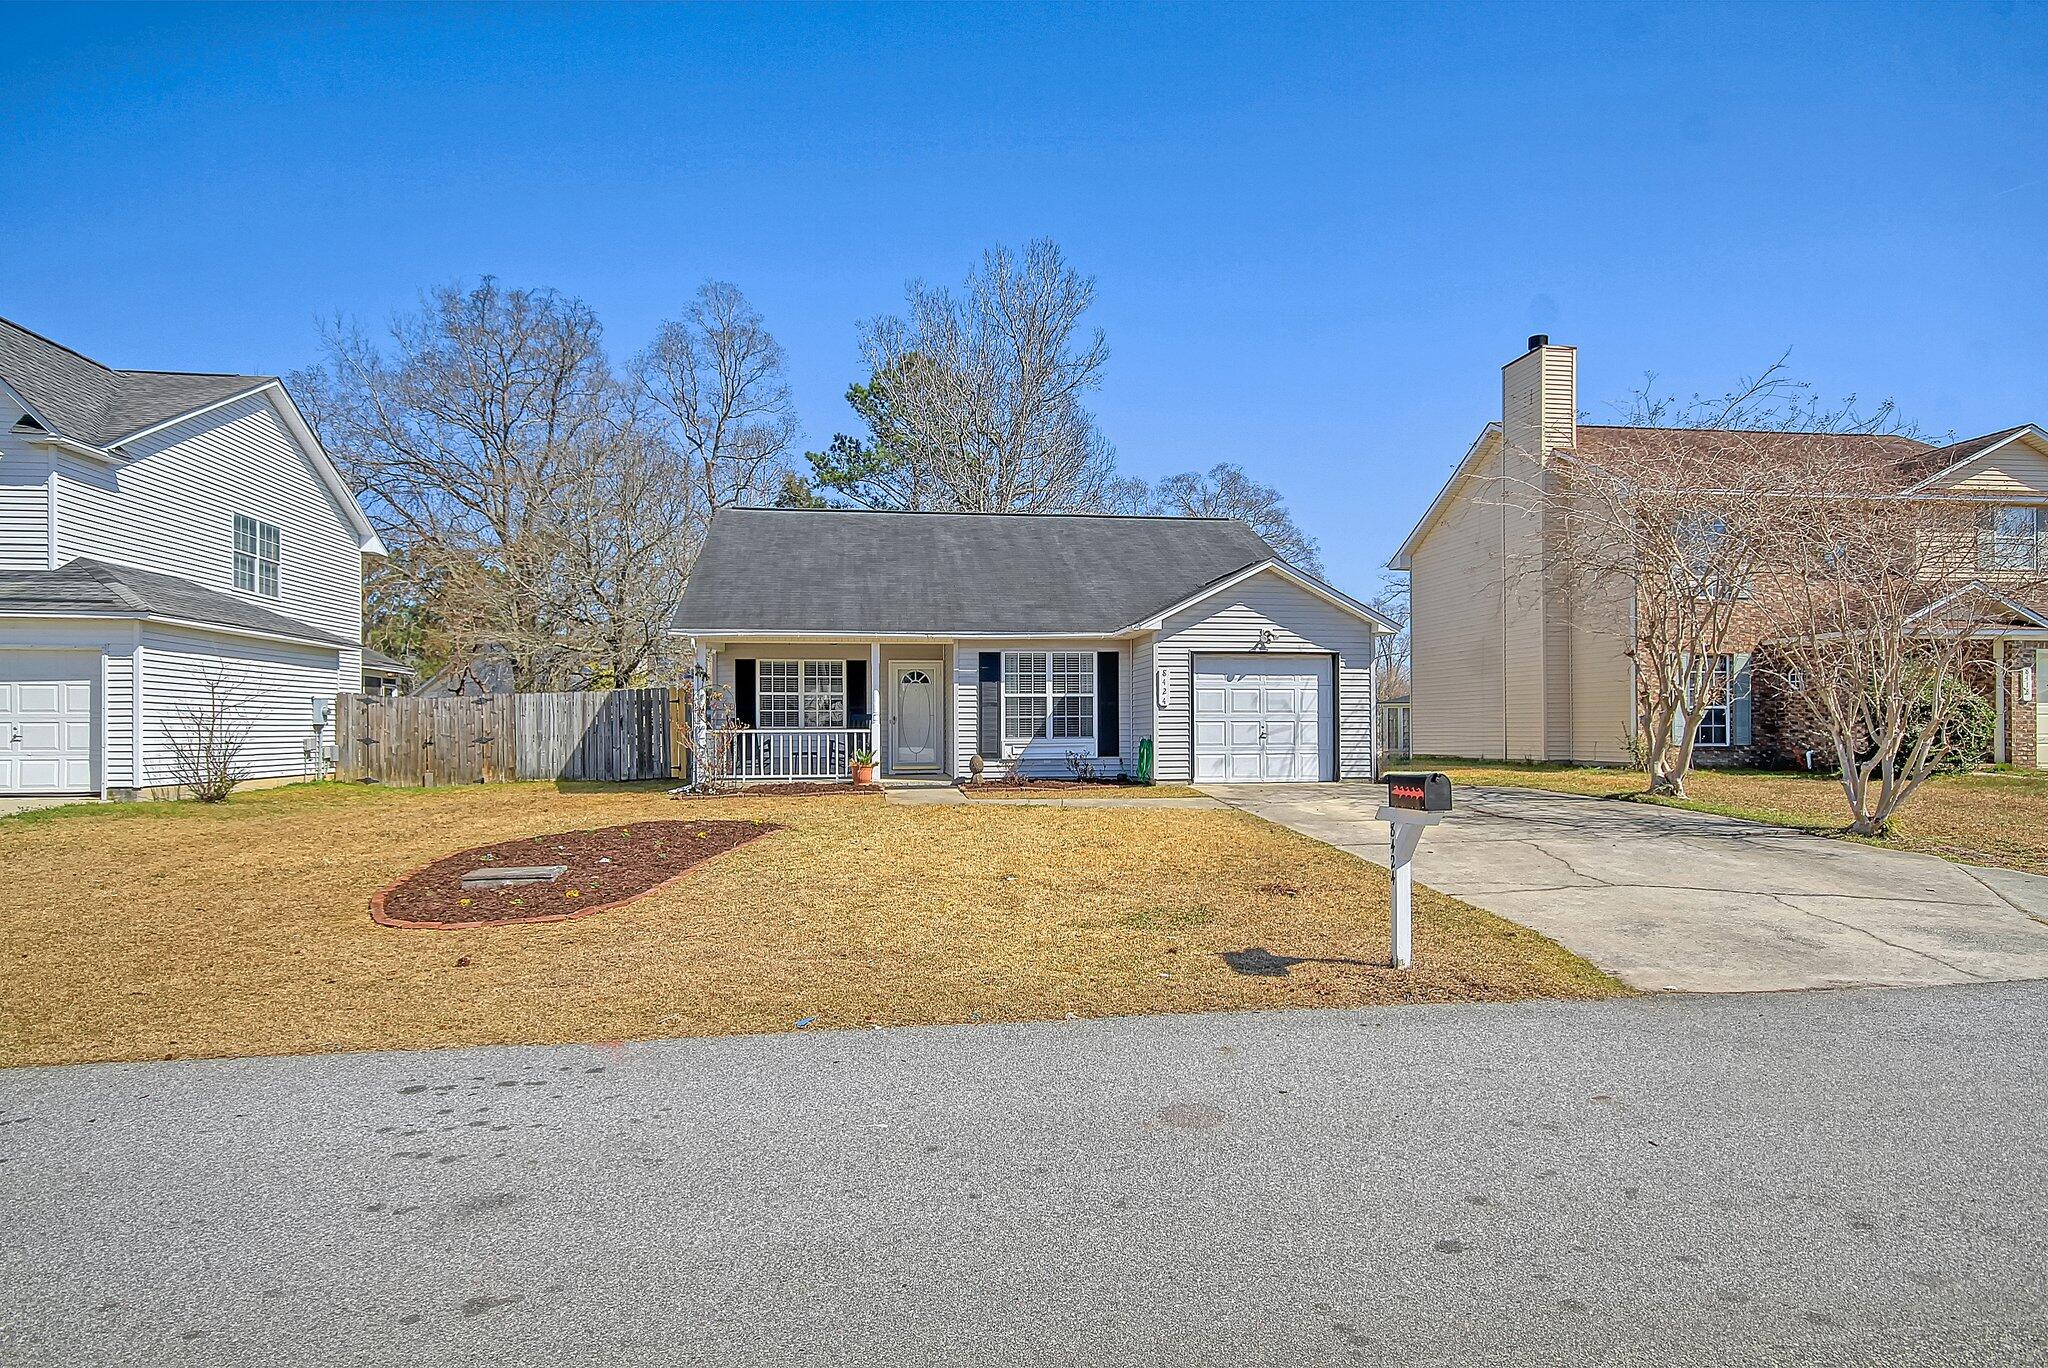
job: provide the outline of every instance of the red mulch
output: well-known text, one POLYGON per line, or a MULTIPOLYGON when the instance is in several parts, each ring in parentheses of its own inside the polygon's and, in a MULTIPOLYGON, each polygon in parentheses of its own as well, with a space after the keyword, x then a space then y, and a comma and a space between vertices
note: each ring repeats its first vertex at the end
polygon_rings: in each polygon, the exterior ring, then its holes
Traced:
POLYGON ((884 790, 880 784, 857 784, 835 782, 800 782, 740 783, 726 789, 710 792, 677 791, 669 795, 679 799, 705 799, 747 797, 804 796, 829 796, 853 794, 881 794, 884 790))
POLYGON ((372 918, 387 926, 456 929, 563 920, 610 908, 653 891, 708 860, 780 828, 756 821, 651 821, 502 842, 454 853, 410 874, 371 899, 372 918), (502 867, 568 866, 555 882, 485 890, 464 890, 461 875, 491 865, 502 867))

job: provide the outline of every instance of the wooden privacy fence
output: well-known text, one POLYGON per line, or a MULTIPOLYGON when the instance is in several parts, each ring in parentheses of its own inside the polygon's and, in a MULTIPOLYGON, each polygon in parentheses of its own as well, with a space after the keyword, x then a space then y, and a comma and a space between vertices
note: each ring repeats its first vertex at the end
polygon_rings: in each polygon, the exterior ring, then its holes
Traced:
POLYGON ((688 692, 655 687, 590 693, 547 693, 420 698, 340 694, 336 710, 336 778, 424 786, 549 779, 608 781, 687 778, 688 692))

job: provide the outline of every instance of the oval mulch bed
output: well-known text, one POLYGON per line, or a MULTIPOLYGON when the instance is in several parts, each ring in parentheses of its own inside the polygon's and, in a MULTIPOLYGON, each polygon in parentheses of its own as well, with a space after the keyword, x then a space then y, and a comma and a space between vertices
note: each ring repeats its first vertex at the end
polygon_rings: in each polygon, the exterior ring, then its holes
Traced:
POLYGON ((754 821, 707 820, 703 821, 648 821, 584 831, 571 831, 480 846, 442 858, 411 873, 371 898, 370 913, 379 924, 400 928, 461 929, 565 920, 612 908, 652 892, 716 856, 780 828, 754 821), (493 865, 503 868, 564 865, 567 871, 555 882, 465 891, 460 880, 469 871, 493 865))

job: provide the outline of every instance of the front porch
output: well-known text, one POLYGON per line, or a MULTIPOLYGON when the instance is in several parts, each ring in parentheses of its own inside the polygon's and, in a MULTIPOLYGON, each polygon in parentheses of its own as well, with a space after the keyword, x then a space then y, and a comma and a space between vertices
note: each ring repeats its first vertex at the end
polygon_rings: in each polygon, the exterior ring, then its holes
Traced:
POLYGON ((712 728, 723 775, 736 782, 850 781, 856 756, 873 755, 880 777, 949 781, 956 767, 951 720, 954 643, 934 638, 806 639, 763 637, 696 643, 697 660, 715 700, 711 711, 732 725, 712 728))

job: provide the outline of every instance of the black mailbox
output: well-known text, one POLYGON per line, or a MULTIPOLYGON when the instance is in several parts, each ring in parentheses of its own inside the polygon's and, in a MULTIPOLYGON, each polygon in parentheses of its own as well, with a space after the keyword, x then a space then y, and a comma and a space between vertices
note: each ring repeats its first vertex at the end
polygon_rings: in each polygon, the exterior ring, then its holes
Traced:
POLYGON ((1414 773, 1388 773, 1383 777, 1388 789, 1390 807, 1427 812, 1448 812, 1452 810, 1452 785, 1448 776, 1440 772, 1414 773))

